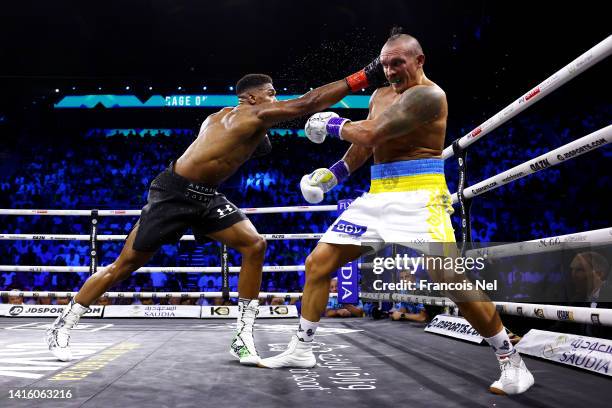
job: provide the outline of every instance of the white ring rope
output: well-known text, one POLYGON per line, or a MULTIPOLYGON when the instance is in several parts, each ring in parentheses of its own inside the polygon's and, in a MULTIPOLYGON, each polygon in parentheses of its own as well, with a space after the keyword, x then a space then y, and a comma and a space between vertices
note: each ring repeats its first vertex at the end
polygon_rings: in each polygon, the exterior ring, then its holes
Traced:
MULTIPOLYGON (((612 35, 608 37, 584 53, 535 87, 512 103, 464 136, 459 139, 458 143, 460 148, 465 148, 492 131, 550 93, 557 89, 587 69, 606 58, 612 53, 612 35)), ((452 145, 443 150, 442 157, 444 159, 451 158, 454 154, 452 145)))
MULTIPOLYGON (((500 313, 514 315, 522 317, 529 317, 548 320, 569 321, 586 324, 600 324, 606 326, 612 326, 612 309, 581 307, 541 304, 504 302, 493 302, 500 313)), ((391 294, 387 293, 360 293, 360 297, 366 300, 405 302, 420 303, 428 305, 445 306, 456 306, 450 299, 442 297, 423 296, 395 293, 391 294)))
MULTIPOLYGON (((246 208, 240 210, 247 214, 293 213, 306 212, 326 212, 337 211, 337 205, 322 205, 318 206, 296 206, 274 207, 246 208)), ((36 215, 59 216, 92 216, 91 210, 64 210, 42 209, 0 209, 0 215, 36 215)), ((98 216, 139 216, 142 210, 98 210, 98 216)))
MULTIPOLYGON (((523 255, 553 251, 569 248, 577 248, 608 243, 612 242, 612 227, 550 237, 540 238, 521 242, 485 247, 469 250, 464 255, 468 257, 482 256, 486 254, 487 259, 501 258, 516 255, 523 255)), ((33 234, 0 234, 0 240, 89 240, 89 235, 33 234)), ((268 240, 297 239, 319 239, 323 234, 261 234, 268 240)), ((124 240, 127 235, 98 235, 98 241, 107 241, 124 240)), ((180 240, 194 240, 193 235, 185 235, 180 240)))
MULTIPOLYGON (((512 168, 473 185, 465 188, 463 196, 467 199, 482 194, 519 179, 544 169, 558 164, 599 148, 606 145, 612 141, 612 125, 609 125, 590 134, 530 160, 512 168)), ((458 198, 457 193, 452 193, 452 200, 453 204, 458 202, 458 198)))
MULTIPOLYGON (((130 299, 145 298, 215 298, 224 296, 222 292, 106 292, 99 298, 126 298, 130 299)), ((54 297, 58 298, 65 297, 74 297, 79 292, 65 291, 14 291, 0 291, 0 296, 22 296, 26 298, 39 298, 54 297)), ((302 292, 262 292, 257 296, 260 298, 272 297, 291 298, 301 298, 302 292)), ((229 292, 229 297, 238 297, 238 292, 229 292)), ((337 293, 330 293, 330 297, 337 297, 337 293)))
MULTIPOLYGON (((64 241, 68 240, 85 241, 89 241, 92 237, 89 235, 53 234, 0 234, 0 240, 45 240, 64 241)), ((267 240, 312 240, 321 238, 324 233, 299 233, 295 234, 259 234, 267 240)), ((128 235, 97 235, 96 238, 99 241, 122 241, 126 239, 128 235)), ((180 240, 183 241, 194 241, 195 239, 194 235, 183 235, 180 240)))
MULTIPOLYGON (((90 272, 89 266, 28 266, 0 265, 0 272, 58 272, 62 273, 83 272, 90 272)), ((221 273, 221 267, 141 267, 133 273, 157 273, 161 272, 170 273, 221 273)), ((286 272, 305 271, 304 265, 289 265, 287 266, 263 266, 262 272, 286 272)), ((240 273, 240 267, 229 267, 229 273, 240 273)), ((102 269, 106 266, 99 266, 98 269, 102 269)))
POLYGON ((570 249, 607 244, 612 242, 612 228, 601 229, 538 239, 520 242, 480 248, 469 250, 465 252, 465 257, 471 257, 486 256, 487 259, 494 259, 518 255, 524 255, 570 249))

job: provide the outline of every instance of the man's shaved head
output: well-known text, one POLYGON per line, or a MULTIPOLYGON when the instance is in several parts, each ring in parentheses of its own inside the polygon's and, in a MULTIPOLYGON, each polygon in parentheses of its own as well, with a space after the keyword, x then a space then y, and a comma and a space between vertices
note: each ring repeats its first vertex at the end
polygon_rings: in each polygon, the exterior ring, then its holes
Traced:
POLYGON ((403 28, 395 26, 391 29, 390 35, 385 44, 385 46, 390 45, 395 45, 393 46, 401 45, 406 51, 415 56, 419 55, 423 55, 423 51, 421 46, 417 39, 410 35, 403 33, 403 28))
POLYGON ((380 52, 380 61, 386 77, 394 91, 398 94, 413 86, 420 84, 424 76, 423 70, 423 66, 425 59, 421 46, 416 38, 402 32, 401 27, 394 27, 391 31, 390 35, 380 52))

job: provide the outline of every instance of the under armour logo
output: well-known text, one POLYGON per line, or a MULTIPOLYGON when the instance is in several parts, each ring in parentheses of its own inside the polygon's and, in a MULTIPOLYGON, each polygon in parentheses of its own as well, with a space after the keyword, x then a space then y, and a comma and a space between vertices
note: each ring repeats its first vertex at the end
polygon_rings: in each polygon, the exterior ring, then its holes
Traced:
POLYGON ((215 211, 217 211, 219 215, 219 218, 222 218, 236 211, 236 209, 230 205, 226 203, 225 208, 219 208, 215 211))

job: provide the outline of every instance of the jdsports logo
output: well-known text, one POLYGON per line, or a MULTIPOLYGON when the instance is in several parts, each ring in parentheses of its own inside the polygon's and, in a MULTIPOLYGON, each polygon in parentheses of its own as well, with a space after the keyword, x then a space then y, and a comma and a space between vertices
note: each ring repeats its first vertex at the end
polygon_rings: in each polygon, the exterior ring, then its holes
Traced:
MULTIPOLYGON (((60 306, 33 306, 25 307, 21 305, 15 305, 9 309, 9 314, 12 316, 17 316, 21 314, 60 314, 64 311, 64 307, 60 306)), ((85 314, 92 314, 101 313, 103 308, 101 307, 91 307, 85 314)))
POLYGON ((216 210, 219 215, 218 219, 219 218, 223 218, 228 215, 234 213, 236 210, 237 209, 228 204, 227 205, 226 203, 225 208, 217 208, 217 210, 216 210))
POLYGON ((23 311, 23 306, 14 306, 9 310, 9 314, 13 316, 15 316, 21 314, 23 311))
POLYGON ((363 235, 366 231, 367 227, 354 224, 346 221, 340 220, 336 224, 332 226, 332 231, 347 234, 353 236, 359 236, 363 235))

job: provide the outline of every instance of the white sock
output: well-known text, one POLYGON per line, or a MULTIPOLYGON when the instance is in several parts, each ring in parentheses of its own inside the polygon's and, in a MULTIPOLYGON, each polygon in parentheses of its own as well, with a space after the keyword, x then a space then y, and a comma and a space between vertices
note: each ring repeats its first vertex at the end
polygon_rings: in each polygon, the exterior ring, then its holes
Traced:
POLYGON ((297 332, 297 336, 300 340, 305 342, 309 342, 313 341, 316 330, 318 328, 319 322, 312 322, 300 316, 300 321, 299 326, 297 332))
POLYGON ((239 313, 237 319, 237 330, 238 332, 242 331, 245 326, 252 330, 252 328, 257 312, 259 304, 259 299, 253 299, 239 298, 238 303, 239 309, 239 313))
POLYGON ((493 336, 485 339, 487 342, 493 349, 495 353, 498 357, 506 357, 516 352, 504 327, 500 332, 493 336))

